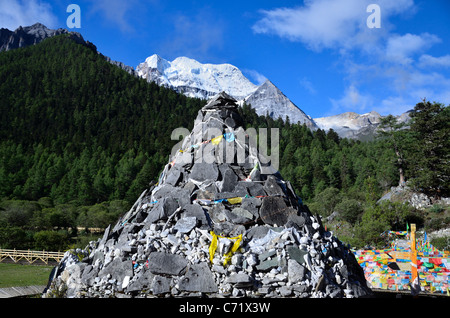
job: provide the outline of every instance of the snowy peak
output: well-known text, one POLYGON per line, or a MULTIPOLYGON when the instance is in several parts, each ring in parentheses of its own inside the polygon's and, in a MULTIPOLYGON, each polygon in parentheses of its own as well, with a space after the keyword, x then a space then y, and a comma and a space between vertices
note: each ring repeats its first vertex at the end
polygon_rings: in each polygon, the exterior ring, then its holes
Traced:
MULTIPOLYGON (((375 111, 373 111, 360 115, 353 112, 348 112, 337 115, 327 117, 315 118, 314 120, 319 128, 326 131, 333 129, 340 137, 361 140, 372 140, 376 136, 378 127, 383 117, 375 111)), ((406 123, 410 120, 409 111, 396 117, 398 121, 406 123)))
POLYGON ((317 129, 317 127, 313 120, 286 97, 270 80, 266 80, 262 85, 260 85, 256 91, 245 99, 246 103, 252 106, 259 115, 265 115, 267 114, 274 119, 281 117, 284 121, 288 116, 290 123, 296 123, 305 124, 312 129, 317 129))
POLYGON ((179 57, 170 62, 164 59, 155 53, 136 67, 138 75, 148 80, 174 89, 187 95, 187 96, 207 99, 220 92, 224 91, 237 99, 243 99, 257 89, 257 86, 249 81, 238 68, 230 64, 203 64, 193 59, 185 57, 179 57))
POLYGON ((347 112, 337 115, 326 117, 316 118, 314 119, 318 126, 322 129, 327 130, 331 129, 336 130, 345 127, 351 129, 360 129, 364 127, 372 125, 376 125, 380 123, 381 115, 374 111, 360 115, 356 113, 352 112, 347 112))

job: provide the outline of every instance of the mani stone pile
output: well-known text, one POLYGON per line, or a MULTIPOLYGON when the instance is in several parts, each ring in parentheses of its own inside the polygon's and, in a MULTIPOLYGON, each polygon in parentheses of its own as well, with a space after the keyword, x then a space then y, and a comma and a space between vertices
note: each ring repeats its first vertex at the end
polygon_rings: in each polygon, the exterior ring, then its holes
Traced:
POLYGON ((285 181, 250 142, 245 142, 248 135, 244 130, 242 120, 238 114, 236 101, 224 92, 213 97, 199 112, 192 132, 184 138, 179 149, 173 155, 161 174, 158 183, 145 190, 133 206, 114 226, 106 229, 103 238, 89 243, 85 249, 69 250, 52 273, 48 285, 42 296, 47 298, 54 297, 82 298, 89 297, 220 297, 251 297, 348 298, 371 297, 363 272, 352 253, 332 233, 324 229, 319 217, 314 216, 295 194, 289 181, 285 181))

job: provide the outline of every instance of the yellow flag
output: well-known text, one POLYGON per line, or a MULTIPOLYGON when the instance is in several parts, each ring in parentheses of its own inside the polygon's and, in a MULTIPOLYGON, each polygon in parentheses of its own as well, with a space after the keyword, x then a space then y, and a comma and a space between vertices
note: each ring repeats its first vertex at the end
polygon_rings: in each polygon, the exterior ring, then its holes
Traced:
POLYGON ((236 239, 236 240, 230 252, 225 255, 224 265, 228 265, 227 264, 230 260, 232 256, 240 246, 240 244, 242 240, 242 235, 241 233, 238 237, 230 238, 231 240, 236 239))
POLYGON ((211 244, 209 248, 210 260, 211 264, 213 262, 213 258, 215 251, 217 247, 217 235, 212 231, 209 233, 212 235, 212 239, 211 244))
POLYGON ((231 204, 243 203, 242 202, 242 197, 236 197, 234 198, 228 198, 227 201, 231 204))
MULTIPOLYGON (((235 237, 229 237, 228 239, 232 240, 236 240, 233 245, 231 249, 228 253, 224 255, 224 265, 228 265, 227 264, 230 260, 232 256, 237 250, 240 246, 243 237, 241 233, 239 236, 235 237)), ((218 237, 225 238, 227 238, 223 236, 217 235, 212 231, 210 231, 211 236, 212 234, 212 239, 210 247, 209 246, 210 261, 212 264, 215 252, 217 248, 217 245, 218 237)))
POLYGON ((216 137, 211 140, 212 144, 217 145, 219 144, 223 137, 223 135, 219 135, 221 136, 216 137))

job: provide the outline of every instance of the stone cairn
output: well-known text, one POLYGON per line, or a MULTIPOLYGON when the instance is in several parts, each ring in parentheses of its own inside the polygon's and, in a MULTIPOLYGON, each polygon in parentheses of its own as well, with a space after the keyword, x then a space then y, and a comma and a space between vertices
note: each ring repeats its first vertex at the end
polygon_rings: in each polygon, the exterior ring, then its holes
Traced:
POLYGON ((239 136, 246 136, 235 100, 223 92, 214 97, 199 112, 192 132, 184 138, 181 149, 173 155, 161 174, 158 183, 145 190, 132 207, 113 227, 109 226, 100 240, 90 242, 86 249, 69 250, 52 273, 43 297, 66 297, 70 298, 113 297, 246 297, 355 298, 372 296, 361 269, 352 253, 331 232, 324 229, 318 216, 314 216, 296 195, 289 181, 285 181, 262 157, 251 143, 242 142, 239 136))

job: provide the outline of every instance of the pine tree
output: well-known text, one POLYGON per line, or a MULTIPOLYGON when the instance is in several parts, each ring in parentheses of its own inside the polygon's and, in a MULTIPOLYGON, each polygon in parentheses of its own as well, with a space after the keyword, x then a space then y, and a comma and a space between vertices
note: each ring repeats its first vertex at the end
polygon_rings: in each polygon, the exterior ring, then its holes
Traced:
POLYGON ((388 143, 392 146, 395 153, 396 159, 396 165, 398 169, 399 175, 399 186, 404 186, 406 182, 405 175, 406 166, 405 153, 404 149, 408 146, 406 141, 408 134, 404 129, 407 123, 399 123, 396 118, 392 115, 388 115, 388 116, 381 118, 380 124, 378 130, 380 137, 384 139, 388 143))
POLYGON ((412 170, 414 174, 414 178, 413 182, 416 188, 420 189, 427 193, 440 197, 449 195, 450 191, 450 112, 449 108, 440 103, 434 103, 425 100, 417 104, 411 116, 413 120, 411 126, 411 130, 415 139, 413 150, 411 153, 412 159, 412 170))

